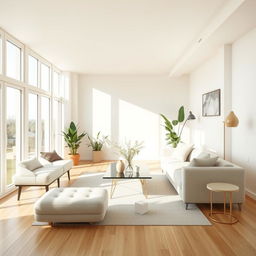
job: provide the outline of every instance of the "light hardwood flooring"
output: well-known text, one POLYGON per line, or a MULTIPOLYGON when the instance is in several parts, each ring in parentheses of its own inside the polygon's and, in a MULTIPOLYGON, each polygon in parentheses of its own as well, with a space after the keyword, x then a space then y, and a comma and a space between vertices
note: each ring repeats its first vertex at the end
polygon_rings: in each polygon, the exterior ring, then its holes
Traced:
MULTIPOLYGON (((35 201, 45 192, 44 188, 34 187, 30 187, 23 191, 19 202, 16 200, 17 192, 11 194, 5 198, 0 200, 0 255, 26 255, 45 255, 49 256, 54 255, 114 255, 145 256, 194 255, 211 255, 215 256, 222 255, 238 255, 245 256, 256 255, 256 202, 247 197, 241 212, 235 206, 234 213, 239 218, 239 223, 232 225, 214 224, 211 226, 86 226, 70 225, 62 227, 38 226, 31 226, 33 219, 33 206, 35 201)), ((92 164, 83 161, 80 166, 74 168, 71 172, 71 181, 68 181, 66 175, 61 178, 61 186, 68 186, 84 172, 101 171, 106 169, 108 163, 92 164)), ((159 169, 159 162, 151 161, 147 163, 152 171, 159 169)), ((206 216, 209 212, 209 204, 199 206, 206 216)), ((55 187, 56 183, 50 186, 55 187)))

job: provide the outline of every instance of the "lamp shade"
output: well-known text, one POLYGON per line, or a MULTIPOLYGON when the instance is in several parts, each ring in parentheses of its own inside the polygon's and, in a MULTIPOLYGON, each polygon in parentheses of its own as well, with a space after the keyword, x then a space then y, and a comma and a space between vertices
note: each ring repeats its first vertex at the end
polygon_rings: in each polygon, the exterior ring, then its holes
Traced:
POLYGON ((226 118, 225 121, 225 126, 228 127, 237 127, 239 123, 239 120, 233 111, 232 110, 226 118))

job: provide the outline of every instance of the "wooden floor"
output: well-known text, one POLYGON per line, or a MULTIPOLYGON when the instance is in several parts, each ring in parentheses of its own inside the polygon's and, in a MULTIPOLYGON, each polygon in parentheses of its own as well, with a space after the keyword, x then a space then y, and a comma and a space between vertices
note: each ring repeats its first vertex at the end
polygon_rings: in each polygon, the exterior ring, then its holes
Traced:
MULTIPOLYGON (((238 217, 239 223, 233 225, 213 224, 213 226, 76 226, 54 227, 46 226, 42 227, 36 226, 31 226, 33 219, 33 207, 34 203, 44 192, 44 188, 32 187, 24 190, 18 203, 16 200, 17 193, 15 192, 0 201, 0 255, 27 255, 45 255, 49 256, 54 255, 115 255, 140 256, 145 255, 149 256, 188 255, 211 255, 215 256, 220 255, 240 255, 245 256, 256 255, 256 202, 246 197, 246 201, 241 212, 235 208, 234 214, 238 217)), ((84 162, 82 164, 71 171, 72 180, 69 182, 65 175, 61 180, 61 186, 67 186, 73 182, 81 173, 95 171, 102 171, 106 169, 107 163, 97 164, 95 165, 84 162)), ((148 162, 149 165, 152 170, 159 168, 159 162, 148 162)), ((207 215, 209 211, 208 205, 200 205, 201 210, 207 215)), ((50 187, 57 186, 55 184, 50 187)))

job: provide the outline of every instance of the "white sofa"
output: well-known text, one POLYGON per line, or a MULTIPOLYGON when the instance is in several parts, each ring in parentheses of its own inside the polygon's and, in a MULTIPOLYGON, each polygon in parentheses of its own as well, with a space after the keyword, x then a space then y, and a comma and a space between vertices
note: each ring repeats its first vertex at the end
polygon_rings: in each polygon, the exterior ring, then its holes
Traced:
POLYGON ((60 177, 66 173, 68 174, 68 178, 70 181, 70 170, 73 166, 73 164, 72 160, 60 160, 52 162, 48 162, 48 161, 42 158, 39 159, 43 167, 37 169, 33 171, 31 171, 23 167, 22 164, 18 164, 17 168, 16 173, 13 179, 14 183, 18 188, 18 200, 20 200, 21 191, 23 186, 45 186, 47 192, 49 189, 49 185, 50 185, 55 181, 57 180, 58 184, 58 188, 60 185, 60 177))
MULTIPOLYGON (((217 162, 216 166, 210 167, 195 167, 189 166, 192 159, 189 158, 184 161, 178 161, 172 158, 171 154, 164 155, 161 160, 161 167, 163 171, 182 199, 186 205, 186 210, 189 203, 209 203, 209 192, 206 187, 207 183, 216 182, 222 182, 234 184, 239 186, 239 192, 233 193, 233 203, 238 203, 240 208, 245 198, 244 173, 244 169, 232 163, 219 158, 217 162)), ((214 193, 213 203, 223 203, 223 193, 214 193)))

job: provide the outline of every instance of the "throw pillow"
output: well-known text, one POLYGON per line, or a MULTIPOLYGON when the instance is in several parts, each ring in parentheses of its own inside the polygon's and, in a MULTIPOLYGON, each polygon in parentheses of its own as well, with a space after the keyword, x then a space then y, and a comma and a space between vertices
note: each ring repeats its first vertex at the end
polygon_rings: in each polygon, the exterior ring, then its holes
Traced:
POLYGON ((187 159, 187 161, 191 161, 190 162, 195 158, 209 158, 210 156, 210 154, 205 152, 202 148, 194 148, 189 155, 187 159))
POLYGON ((192 150, 193 148, 193 144, 191 144, 179 143, 177 147, 174 151, 172 155, 172 158, 180 161, 186 161, 186 160, 188 156, 192 150))
POLYGON ((190 166, 195 167, 211 167, 216 166, 216 165, 218 159, 218 157, 215 157, 211 158, 195 158, 191 161, 190 166))
POLYGON ((55 149, 53 152, 40 152, 42 158, 46 159, 47 161, 52 162, 59 160, 64 160, 56 153, 55 149))
POLYGON ((20 166, 27 169, 31 171, 33 171, 39 168, 43 167, 43 166, 35 156, 34 158, 24 161, 19 164, 20 166))

